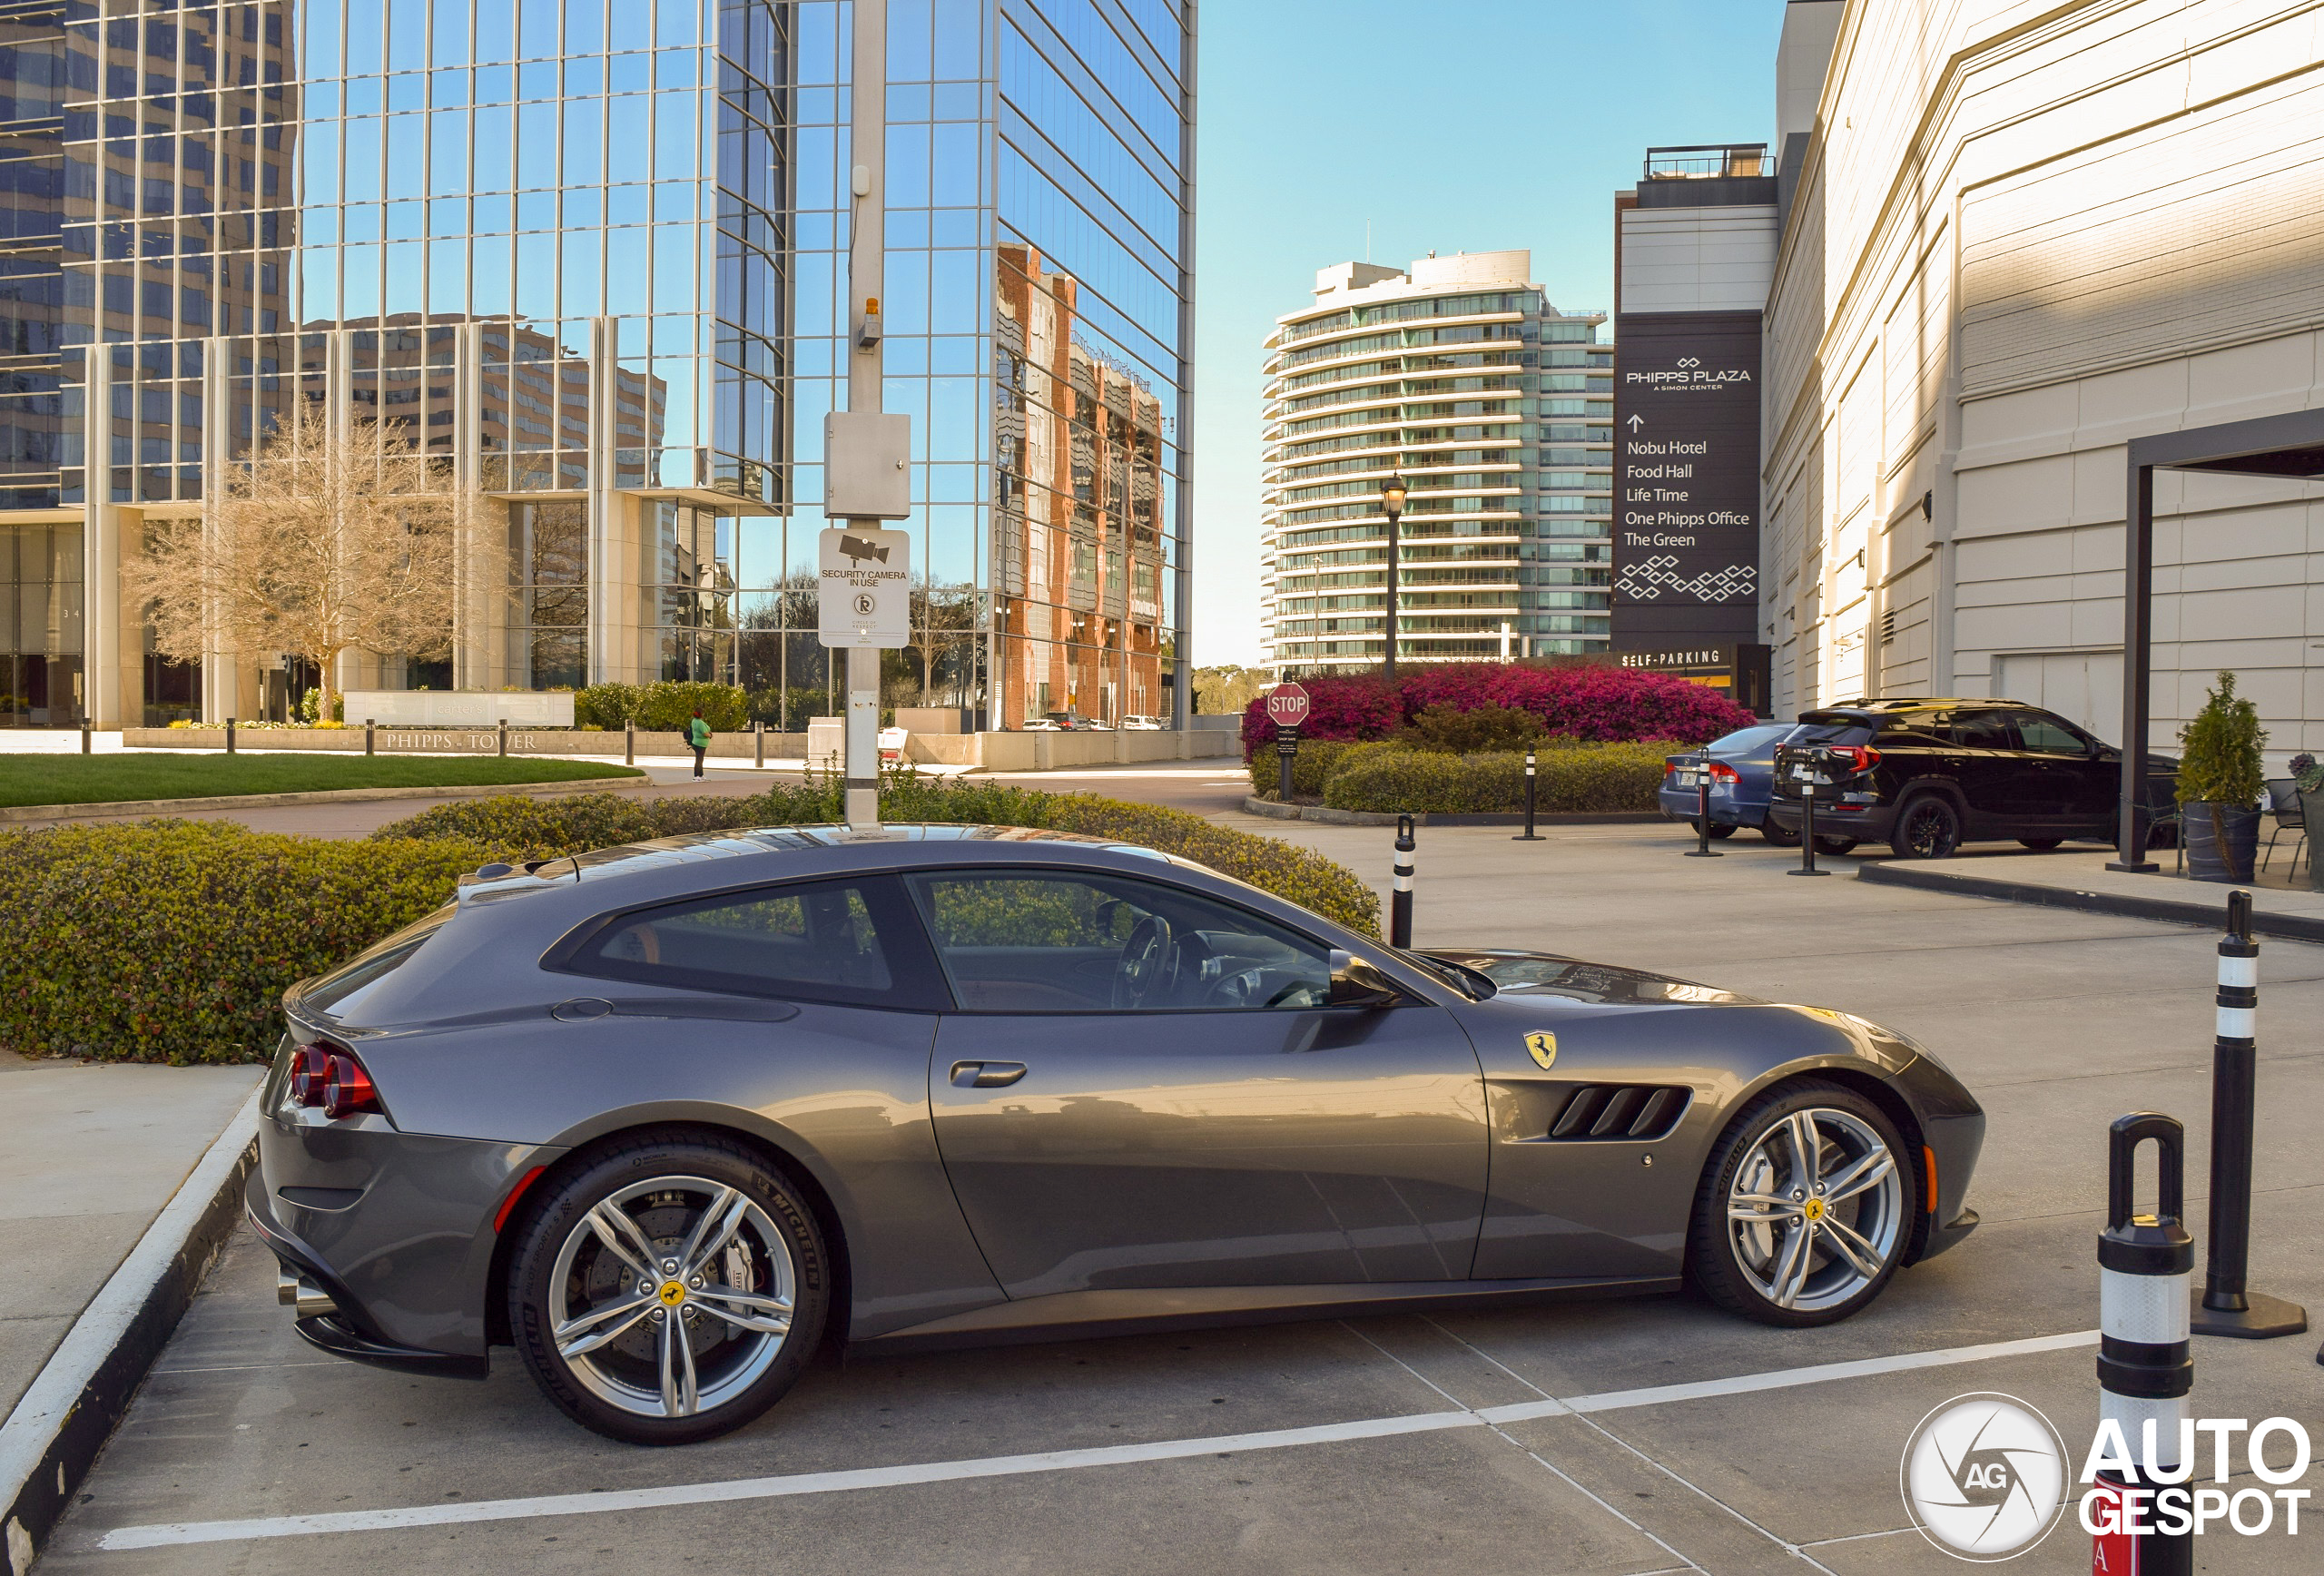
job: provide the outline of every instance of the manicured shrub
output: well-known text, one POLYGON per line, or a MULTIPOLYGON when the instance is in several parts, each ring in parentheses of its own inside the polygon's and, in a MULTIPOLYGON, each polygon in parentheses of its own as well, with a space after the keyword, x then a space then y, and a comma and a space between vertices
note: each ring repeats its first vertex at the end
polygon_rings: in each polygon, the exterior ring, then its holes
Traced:
MULTIPOLYGON (((1336 809, 1387 813, 1515 813, 1523 807, 1523 756, 1521 751, 1459 754, 1391 747, 1371 751, 1344 763, 1323 784, 1324 803, 1336 809)), ((1604 813, 1654 810, 1666 755, 1681 746, 1665 740, 1640 743, 1581 744, 1537 752, 1537 808, 1543 813, 1604 813)))
MULTIPOLYGON (((1303 738, 1293 758, 1293 781, 1295 796, 1320 795, 1326 777, 1350 752, 1378 747, 1375 744, 1345 740, 1311 740, 1303 738)), ((1271 743, 1259 746, 1250 756, 1248 767, 1255 794, 1271 797, 1281 785, 1275 744, 1271 743)))
POLYGON ((632 723, 641 731, 684 732, 697 707, 715 733, 745 731, 751 721, 750 699, 739 686, 692 682, 662 681, 645 685, 608 683, 595 685, 575 693, 576 726, 619 729, 632 723))
POLYGON ((1419 709, 1401 740, 1414 748, 1461 754, 1512 750, 1521 751, 1541 740, 1546 732, 1540 719, 1529 711, 1488 703, 1467 708, 1441 703, 1419 709))
MULTIPOLYGON (((1521 664, 1475 663, 1431 665, 1401 677, 1393 695, 1378 677, 1302 681, 1315 706, 1302 738, 1379 739, 1389 737, 1425 711, 1445 706, 1457 713, 1490 706, 1530 713, 1549 734, 1600 742, 1671 740, 1694 745, 1757 722, 1755 715, 1716 691, 1670 675, 1635 669, 1593 665, 1549 667, 1521 664)), ((1246 758, 1275 735, 1261 699, 1246 710, 1241 734, 1246 758)))
POLYGON ((465 837, 378 844, 252 832, 231 822, 154 822, 0 832, 0 1042, 20 1054, 186 1063, 264 1059, 284 1032, 279 999, 294 980, 324 971, 448 901, 458 875, 490 858, 490 850, 465 837))

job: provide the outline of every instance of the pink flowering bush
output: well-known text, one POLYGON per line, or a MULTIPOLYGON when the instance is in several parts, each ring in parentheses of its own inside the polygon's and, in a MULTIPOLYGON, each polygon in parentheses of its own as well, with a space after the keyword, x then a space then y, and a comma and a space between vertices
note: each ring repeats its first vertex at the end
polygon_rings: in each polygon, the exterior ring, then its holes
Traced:
MULTIPOLYGON (((1547 734, 1595 742, 1679 741, 1689 744, 1703 743, 1758 721, 1750 712, 1713 689, 1670 675, 1609 666, 1580 665, 1555 667, 1481 663, 1433 665, 1402 676, 1394 694, 1375 677, 1305 680, 1313 706, 1302 737, 1319 739, 1381 739, 1389 737, 1425 707, 1447 705, 1464 710, 1489 705, 1528 711, 1540 719, 1547 734)), ((1246 757, 1275 737, 1261 697, 1246 710, 1241 733, 1246 757)))

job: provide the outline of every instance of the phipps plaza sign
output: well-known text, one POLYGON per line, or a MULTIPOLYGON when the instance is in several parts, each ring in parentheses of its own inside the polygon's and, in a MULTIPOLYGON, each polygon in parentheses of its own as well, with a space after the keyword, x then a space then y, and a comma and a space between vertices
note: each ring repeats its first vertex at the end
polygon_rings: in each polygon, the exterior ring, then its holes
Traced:
POLYGON ((1752 312, 1623 313, 1617 329, 1612 629, 1617 648, 1747 642, 1754 638, 1758 589, 1759 316, 1752 312))

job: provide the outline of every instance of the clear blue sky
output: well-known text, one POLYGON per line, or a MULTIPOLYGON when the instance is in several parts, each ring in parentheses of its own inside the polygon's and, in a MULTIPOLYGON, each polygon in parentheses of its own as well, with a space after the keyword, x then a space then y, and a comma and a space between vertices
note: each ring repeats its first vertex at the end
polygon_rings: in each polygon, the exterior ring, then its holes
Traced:
POLYGON ((1610 307, 1612 193, 1634 185, 1647 146, 1773 140, 1775 54, 1783 0, 1216 0, 1202 6, 1199 61, 1194 659, 1198 665, 1256 661, 1260 342, 1277 315, 1307 304, 1317 268, 1364 257, 1369 220, 1372 261, 1398 267, 1427 252, 1531 248, 1536 278, 1559 307, 1610 307))

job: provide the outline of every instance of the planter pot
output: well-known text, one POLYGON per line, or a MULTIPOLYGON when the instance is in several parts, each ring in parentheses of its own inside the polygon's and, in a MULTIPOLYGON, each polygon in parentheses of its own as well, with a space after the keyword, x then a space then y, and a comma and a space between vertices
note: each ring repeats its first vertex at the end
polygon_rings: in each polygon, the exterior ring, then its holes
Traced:
POLYGON ((2205 802, 2187 802, 2181 807, 2181 824, 2185 839, 2188 874, 2194 880, 2224 882, 2249 882, 2252 878, 2261 813, 2251 807, 2219 805, 2205 802))
MULTIPOLYGON (((2304 828, 2316 829, 2309 832, 2312 841, 2317 831, 2324 831, 2324 789, 2311 792, 2301 792, 2299 796, 2302 811, 2304 828)), ((2324 876, 2319 876, 2316 866, 2314 842, 2310 841, 2302 850, 2308 860, 2306 870, 2311 890, 2324 891, 2324 876)))

